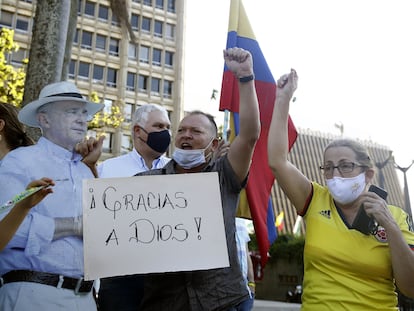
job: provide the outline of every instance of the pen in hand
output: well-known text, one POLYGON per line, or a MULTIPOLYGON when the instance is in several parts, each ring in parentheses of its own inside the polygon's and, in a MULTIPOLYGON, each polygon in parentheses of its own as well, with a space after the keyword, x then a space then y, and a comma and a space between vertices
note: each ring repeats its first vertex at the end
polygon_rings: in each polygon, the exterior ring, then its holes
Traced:
MULTIPOLYGON (((1 206, 0 207, 0 212, 1 212, 10 207, 23 200, 32 195, 40 190, 45 188, 51 186, 50 182, 49 184, 33 187, 27 189, 13 197, 13 198, 5 203, 1 206)), ((53 180, 54 182, 59 181, 67 181, 70 179, 66 178, 64 179, 55 179, 53 180)))

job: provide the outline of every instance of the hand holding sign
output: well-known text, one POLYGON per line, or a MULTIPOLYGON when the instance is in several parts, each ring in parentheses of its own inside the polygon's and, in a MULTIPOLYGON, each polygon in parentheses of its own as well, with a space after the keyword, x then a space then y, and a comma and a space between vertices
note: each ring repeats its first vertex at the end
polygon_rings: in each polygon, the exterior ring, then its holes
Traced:
POLYGON ((85 180, 83 186, 85 279, 129 274, 208 269, 229 266, 218 177, 217 173, 194 173, 187 174, 130 177, 128 178, 108 178, 85 180))

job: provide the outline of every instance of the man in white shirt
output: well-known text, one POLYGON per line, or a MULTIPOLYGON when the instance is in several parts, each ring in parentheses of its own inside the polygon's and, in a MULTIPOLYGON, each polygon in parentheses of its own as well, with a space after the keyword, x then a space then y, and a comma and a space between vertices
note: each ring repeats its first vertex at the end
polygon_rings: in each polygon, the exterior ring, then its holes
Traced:
MULTIPOLYGON (((103 178, 118 177, 130 177, 140 172, 162 167, 170 161, 170 158, 163 155, 168 148, 171 140, 170 127, 171 124, 166 109, 159 105, 155 104, 147 104, 138 108, 135 112, 131 130, 131 136, 133 140, 134 149, 127 154, 106 160, 98 166, 98 175, 103 178)), ((101 311, 113 310, 122 311, 137 310, 143 295, 143 276, 139 275, 130 275, 101 279, 101 282, 98 297, 98 304, 101 311)))

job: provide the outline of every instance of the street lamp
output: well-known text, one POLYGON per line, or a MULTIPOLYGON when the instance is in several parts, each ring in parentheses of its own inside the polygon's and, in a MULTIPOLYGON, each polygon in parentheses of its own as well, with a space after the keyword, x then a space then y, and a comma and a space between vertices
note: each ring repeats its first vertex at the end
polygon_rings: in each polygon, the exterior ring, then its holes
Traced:
POLYGON ((403 172, 404 182, 404 197, 405 209, 406 211, 412 219, 412 214, 410 200, 408 186, 407 178, 406 173, 414 163, 414 160, 412 160, 411 164, 407 167, 402 167, 396 164, 394 160, 394 166, 398 169, 403 172))
POLYGON ((389 151, 389 155, 388 157, 385 161, 381 162, 375 162, 375 166, 377 167, 379 174, 379 187, 384 189, 385 187, 385 179, 384 174, 382 170, 388 163, 393 157, 392 155, 392 151, 389 151))

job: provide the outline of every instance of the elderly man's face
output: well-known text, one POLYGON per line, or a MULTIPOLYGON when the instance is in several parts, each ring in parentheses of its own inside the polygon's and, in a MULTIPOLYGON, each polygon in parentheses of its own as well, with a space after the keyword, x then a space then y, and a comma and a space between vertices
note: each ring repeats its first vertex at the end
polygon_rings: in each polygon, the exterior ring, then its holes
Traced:
POLYGON ((63 102, 52 103, 47 107, 45 115, 46 120, 43 124, 42 128, 44 136, 53 142, 71 151, 73 150, 74 146, 86 136, 87 128, 87 120, 88 116, 86 108, 86 104, 77 102, 67 101, 61 101, 63 102))

